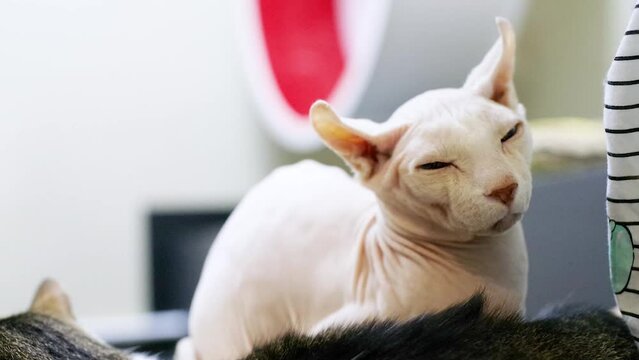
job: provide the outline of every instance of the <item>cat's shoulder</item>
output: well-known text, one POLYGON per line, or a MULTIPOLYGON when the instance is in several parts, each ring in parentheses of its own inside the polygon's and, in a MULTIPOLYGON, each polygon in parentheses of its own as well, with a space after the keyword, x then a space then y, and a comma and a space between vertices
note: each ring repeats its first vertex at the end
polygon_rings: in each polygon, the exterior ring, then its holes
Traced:
POLYGON ((362 187, 344 170, 336 166, 326 165, 313 160, 304 160, 296 163, 279 167, 274 170, 261 182, 261 186, 266 187, 284 187, 291 191, 298 188, 310 189, 311 188, 323 188, 332 187, 333 189, 340 188, 362 187))
POLYGON ((349 174, 340 167, 328 165, 310 159, 306 159, 295 163, 278 167, 272 172, 270 176, 286 177, 295 176, 305 176, 314 175, 336 177, 343 177, 351 180, 352 178, 349 174))
POLYGON ((305 160, 294 164, 278 167, 252 188, 242 201, 243 205, 256 209, 261 208, 261 204, 276 203, 281 206, 286 205, 291 211, 298 212, 298 206, 306 207, 310 204, 322 205, 324 209, 328 205, 340 208, 346 206, 345 211, 353 206, 359 207, 363 204, 368 204, 375 200, 372 193, 358 182, 344 170, 338 167, 325 165, 312 160, 305 160))

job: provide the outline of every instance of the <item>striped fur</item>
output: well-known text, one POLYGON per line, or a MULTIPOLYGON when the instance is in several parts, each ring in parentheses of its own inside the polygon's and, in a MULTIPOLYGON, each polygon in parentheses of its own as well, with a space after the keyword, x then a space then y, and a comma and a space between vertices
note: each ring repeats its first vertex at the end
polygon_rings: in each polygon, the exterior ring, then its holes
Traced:
POLYGON ((70 324, 65 323, 49 316, 30 313, 24 313, 19 315, 0 320, 0 359, 25 360, 36 359, 43 360, 66 359, 89 360, 93 359, 116 360, 122 360, 129 359, 128 355, 105 345, 89 337, 80 329, 70 324))
POLYGON ((131 354, 113 348, 91 337, 78 327, 73 316, 68 298, 56 282, 52 280, 47 280, 42 284, 37 292, 29 311, 0 320, 0 360, 128 360, 134 360, 151 359, 138 354, 131 354))
POLYGON ((399 360, 528 359, 558 360, 562 359, 595 359, 622 360, 639 359, 639 354, 623 321, 606 311, 576 306, 562 307, 550 310, 541 318, 527 322, 516 316, 509 317, 485 315, 483 297, 475 296, 467 302, 436 314, 424 316, 403 324, 389 322, 372 323, 329 331, 314 337, 291 334, 255 350, 244 360, 319 360, 323 359, 342 360, 399 360))

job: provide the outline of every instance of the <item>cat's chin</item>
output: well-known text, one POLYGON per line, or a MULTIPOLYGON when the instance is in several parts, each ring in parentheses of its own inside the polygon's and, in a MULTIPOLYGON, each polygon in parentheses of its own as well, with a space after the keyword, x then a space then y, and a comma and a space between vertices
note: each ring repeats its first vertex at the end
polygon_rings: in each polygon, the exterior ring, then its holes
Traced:
POLYGON ((496 223, 490 228, 490 232, 495 233, 500 233, 505 231, 509 229, 522 218, 522 213, 510 213, 504 217, 496 223))

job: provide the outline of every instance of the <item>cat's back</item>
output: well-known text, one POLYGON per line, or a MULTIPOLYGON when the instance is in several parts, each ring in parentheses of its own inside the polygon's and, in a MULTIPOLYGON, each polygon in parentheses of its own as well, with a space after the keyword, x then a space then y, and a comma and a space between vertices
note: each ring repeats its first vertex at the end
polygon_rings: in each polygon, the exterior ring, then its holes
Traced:
POLYGON ((232 292, 256 292, 265 286, 278 300, 297 294, 290 302, 297 303, 315 300, 307 298, 319 281, 326 284, 322 296, 342 298, 334 293, 344 291, 351 255, 357 240, 358 224, 363 223, 375 204, 374 195, 352 179, 341 169, 306 160, 295 164, 278 168, 249 191, 233 212, 214 241, 203 270, 199 287, 218 287, 220 283, 233 283, 232 292), (285 283, 280 279, 288 279, 285 283))
POLYGON ((374 195, 351 179, 343 170, 309 161, 304 161, 296 164, 276 169, 249 192, 232 213, 215 240, 205 263, 190 311, 190 331, 194 346, 207 358, 218 359, 237 358, 237 354, 247 354, 255 341, 294 329, 308 329, 321 319, 342 306, 348 286, 349 263, 356 239, 358 221, 369 212, 375 201, 374 195))
POLYGON ((335 237, 349 236, 343 232, 352 232, 354 222, 374 204, 375 199, 372 193, 356 182, 343 170, 337 167, 324 165, 310 160, 306 160, 294 164, 278 168, 251 189, 238 205, 229 219, 217 241, 233 241, 236 246, 238 241, 248 241, 252 243, 274 241, 286 241, 289 246, 295 241, 308 241, 303 239, 316 233, 327 238, 324 243, 335 237), (326 233, 326 229, 331 229, 330 234, 326 233))
POLYGON ((330 200, 336 208, 343 203, 352 203, 352 199, 361 201, 372 200, 372 193, 357 182, 341 168, 322 164, 312 160, 304 160, 293 164, 279 167, 274 170, 251 190, 242 201, 243 204, 256 200, 271 199, 278 200, 281 205, 307 205, 301 202, 326 203, 330 200))

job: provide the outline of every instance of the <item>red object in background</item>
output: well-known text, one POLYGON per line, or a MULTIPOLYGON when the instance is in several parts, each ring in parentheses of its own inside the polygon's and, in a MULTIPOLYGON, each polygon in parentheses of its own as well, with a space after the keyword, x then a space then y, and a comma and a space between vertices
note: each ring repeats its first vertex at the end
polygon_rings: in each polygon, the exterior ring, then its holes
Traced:
POLYGON ((260 0, 259 5, 262 28, 268 56, 275 79, 285 99, 293 110, 301 115, 306 115, 311 104, 317 99, 327 99, 333 92, 345 68, 345 58, 338 31, 338 19, 335 2, 331 0, 260 0))
POLYGON ((227 0, 237 6, 237 34, 247 80, 260 116, 273 138, 288 150, 302 152, 317 150, 322 144, 314 130, 308 115, 309 108, 316 99, 327 100, 340 116, 351 116, 359 104, 373 69, 382 40, 391 0, 227 0))

